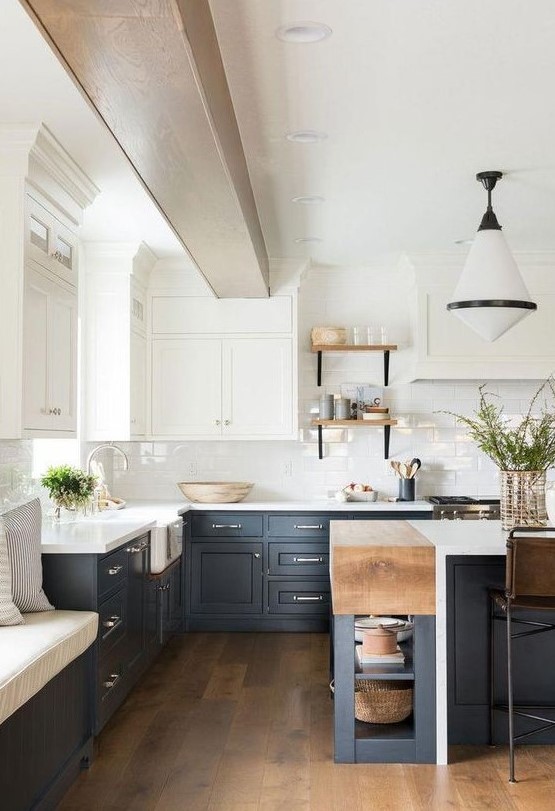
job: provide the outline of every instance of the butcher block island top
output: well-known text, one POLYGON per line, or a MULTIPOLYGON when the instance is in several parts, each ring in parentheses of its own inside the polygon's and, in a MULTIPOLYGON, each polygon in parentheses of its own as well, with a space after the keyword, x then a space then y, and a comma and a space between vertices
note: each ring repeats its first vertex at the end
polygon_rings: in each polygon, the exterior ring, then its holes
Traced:
POLYGON ((333 611, 335 615, 374 614, 389 615, 394 614, 431 615, 436 614, 435 571, 435 546, 419 531, 407 521, 360 521, 330 522, 330 571, 333 611))

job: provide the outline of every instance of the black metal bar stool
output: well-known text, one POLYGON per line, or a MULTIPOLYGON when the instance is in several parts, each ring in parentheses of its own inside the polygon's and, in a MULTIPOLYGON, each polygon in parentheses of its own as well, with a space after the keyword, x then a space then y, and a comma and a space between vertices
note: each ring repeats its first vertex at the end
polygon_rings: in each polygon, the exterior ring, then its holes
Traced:
MULTIPOLYGON (((532 735, 537 734, 555 725, 555 720, 531 711, 535 705, 514 704, 513 691, 513 640, 555 630, 555 624, 522 618, 522 612, 543 610, 555 611, 555 527, 517 527, 510 531, 507 541, 506 578, 505 590, 490 589, 490 742, 492 744, 494 711, 508 712, 509 730, 509 781, 514 784, 514 752, 515 744, 532 735), (507 680, 508 704, 495 703, 495 664, 494 625, 496 621, 506 621, 507 651, 507 680), (514 735, 514 715, 536 721, 538 725, 534 730, 514 735), (528 630, 513 630, 515 624, 528 627, 528 630), (518 609, 518 617, 513 616, 513 609, 518 609), (542 533, 541 537, 534 533, 542 533), (496 610, 501 610, 501 616, 496 610)), ((544 709, 555 709, 555 704, 536 708, 540 711, 544 709)))

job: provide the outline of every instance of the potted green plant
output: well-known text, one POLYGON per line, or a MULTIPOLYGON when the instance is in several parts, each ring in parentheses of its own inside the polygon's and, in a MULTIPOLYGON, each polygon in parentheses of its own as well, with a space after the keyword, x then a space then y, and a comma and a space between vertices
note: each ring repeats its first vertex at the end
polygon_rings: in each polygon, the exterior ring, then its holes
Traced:
POLYGON ((516 526, 546 525, 547 517, 545 501, 546 470, 555 465, 555 380, 551 376, 541 385, 532 398, 524 417, 516 419, 505 415, 503 405, 493 401, 494 395, 486 391, 485 385, 479 387, 480 396, 478 409, 469 417, 451 412, 444 412, 456 417, 457 421, 467 427, 469 436, 486 455, 499 467, 501 476, 501 517, 503 529, 510 529, 516 526))
POLYGON ((76 511, 83 508, 91 501, 96 484, 96 478, 77 468, 66 465, 61 465, 54 467, 50 467, 42 477, 41 484, 47 489, 56 509, 55 516, 59 519, 62 507, 69 511, 76 511))

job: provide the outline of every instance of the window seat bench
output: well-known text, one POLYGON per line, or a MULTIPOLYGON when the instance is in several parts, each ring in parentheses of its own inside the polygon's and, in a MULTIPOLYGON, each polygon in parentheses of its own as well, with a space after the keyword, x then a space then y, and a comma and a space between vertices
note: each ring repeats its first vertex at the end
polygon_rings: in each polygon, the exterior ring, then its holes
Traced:
POLYGON ((98 616, 95 612, 55 610, 24 615, 25 625, 0 627, 0 788, 1 806, 12 811, 46 810, 54 808, 80 768, 82 762, 92 756, 92 728, 90 693, 92 686, 92 644, 97 636, 98 616))

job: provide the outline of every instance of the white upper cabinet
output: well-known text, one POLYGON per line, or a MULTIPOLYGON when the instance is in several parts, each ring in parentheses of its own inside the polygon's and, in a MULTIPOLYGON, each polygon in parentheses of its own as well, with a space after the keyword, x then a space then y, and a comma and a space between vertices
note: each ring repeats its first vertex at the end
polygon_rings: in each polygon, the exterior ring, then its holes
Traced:
POLYGON ((413 361, 410 375, 411 379, 543 379, 555 370, 555 254, 514 254, 533 301, 538 303, 538 310, 523 320, 493 343, 485 341, 445 308, 451 298, 464 263, 464 256, 454 254, 409 257, 414 270, 416 286, 413 291, 413 361))
POLYGON ((189 297, 154 291, 151 296, 152 320, 151 434, 153 438, 297 439, 295 300, 293 294, 258 300, 216 299, 205 297, 189 297))
POLYGON ((147 333, 146 288, 150 271, 156 259, 146 245, 135 243, 85 243, 83 251, 86 269, 85 366, 85 436, 88 441, 143 439, 147 430, 147 333))
POLYGON ((68 432, 73 435, 76 431, 77 405, 77 297, 74 291, 65 289, 34 269, 26 268, 24 315, 23 415, 23 430, 29 432, 47 431, 49 435, 68 432))
POLYGON ((223 421, 222 432, 224 436, 235 437, 256 436, 270 438, 291 435, 293 427, 292 388, 292 345, 290 339, 273 338, 224 339, 223 344, 223 406, 222 411, 223 421))
POLYGON ((154 437, 253 438, 276 439, 291 435, 293 430, 292 371, 292 347, 290 339, 260 337, 239 339, 215 338, 185 338, 153 341, 152 366, 152 433, 154 437))
POLYGON ((184 338, 172 340, 154 341, 152 357, 152 435, 162 437, 220 437, 222 422, 222 348, 220 339, 184 338))
POLYGON ((37 202, 29 192, 26 197, 26 256, 52 272, 53 274, 76 287, 78 283, 78 270, 77 266, 78 246, 77 236, 44 206, 37 202))
POLYGON ((77 362, 78 352, 77 307, 78 285, 78 233, 85 208, 93 202, 98 190, 44 126, 5 125, 0 128, 0 233, 4 257, 0 270, 0 438, 44 437, 49 436, 73 437, 77 430, 77 362))

